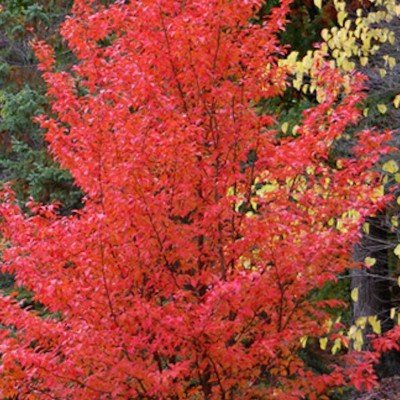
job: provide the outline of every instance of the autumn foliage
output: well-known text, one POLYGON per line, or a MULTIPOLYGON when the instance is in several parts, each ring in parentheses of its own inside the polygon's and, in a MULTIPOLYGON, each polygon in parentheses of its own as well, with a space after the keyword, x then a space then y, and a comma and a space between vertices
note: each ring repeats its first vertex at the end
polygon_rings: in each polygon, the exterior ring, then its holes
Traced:
POLYGON ((29 216, 21 212, 10 190, 5 190, 1 207, 2 229, 5 241, 3 271, 15 274, 16 283, 34 292, 34 299, 48 310, 45 319, 9 297, 1 297, 0 316, 3 325, 1 349, 2 398, 17 396, 23 399, 260 399, 314 399, 331 388, 345 384, 371 385, 371 366, 365 358, 347 371, 339 356, 327 375, 319 375, 305 365, 299 354, 303 337, 319 338, 325 334, 329 308, 338 305, 334 300, 318 301, 312 292, 352 265, 351 252, 364 217, 377 211, 384 203, 379 175, 370 169, 387 148, 383 144, 389 135, 367 131, 359 133, 351 157, 336 160, 331 153, 346 128, 357 123, 360 114, 357 104, 362 100, 363 78, 354 72, 343 76, 321 57, 314 64, 310 78, 321 104, 305 112, 301 123, 293 133, 279 131, 275 123, 278 116, 259 113, 257 103, 281 95, 290 83, 289 71, 279 61, 287 50, 279 44, 278 33, 284 29, 290 1, 284 0, 261 22, 257 17, 260 0, 164 0, 118 1, 106 8, 91 0, 76 0, 72 15, 63 25, 62 34, 78 61, 70 72, 59 72, 51 49, 41 42, 35 45, 52 102, 52 114, 41 119, 53 157, 69 170, 86 195, 83 208, 69 216, 58 216, 57 206, 42 206, 31 202, 29 216))

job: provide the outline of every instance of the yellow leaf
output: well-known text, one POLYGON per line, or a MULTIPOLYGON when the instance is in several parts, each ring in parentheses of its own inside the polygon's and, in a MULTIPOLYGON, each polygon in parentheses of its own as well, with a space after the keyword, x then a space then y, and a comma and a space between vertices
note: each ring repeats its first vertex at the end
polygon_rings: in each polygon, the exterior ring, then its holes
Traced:
POLYGON ((394 254, 398 257, 400 258, 400 244, 399 244, 395 247, 394 252, 394 254))
POLYGON ((344 59, 342 65, 342 69, 347 72, 353 70, 355 67, 356 66, 354 62, 350 62, 346 59, 344 59))
POLYGON ((325 327, 327 332, 330 332, 333 325, 333 323, 332 319, 327 319, 325 322, 325 327))
POLYGON ((306 172, 309 176, 310 175, 314 174, 315 170, 315 168, 311 166, 307 166, 309 167, 306 167, 306 172))
POLYGON ((342 219, 338 219, 336 223, 336 229, 341 232, 343 233, 347 232, 345 228, 344 227, 343 221, 342 219))
POLYGON ((367 317, 359 317, 355 322, 357 326, 361 328, 362 329, 364 329, 366 325, 367 321, 367 317))
POLYGON ((303 78, 302 75, 298 75, 294 81, 293 82, 293 86, 295 89, 299 90, 301 89, 302 81, 303 78))
POLYGON ((281 126, 281 129, 283 133, 286 133, 288 129, 289 125, 288 122, 284 122, 281 126))
POLYGON ((354 288, 351 292, 351 299, 354 301, 352 302, 357 302, 359 297, 359 290, 358 288, 354 288))
POLYGON ((390 318, 393 319, 395 318, 396 312, 396 308, 394 307, 392 307, 390 311, 390 318))
POLYGON ((390 69, 393 69, 395 66, 396 65, 396 61, 394 57, 388 56, 385 60, 387 64, 388 64, 390 69))
POLYGON ((374 189, 373 193, 375 197, 380 197, 384 195, 384 187, 385 186, 382 185, 378 186, 378 187, 374 189))
POLYGON ((400 106, 400 94, 396 96, 393 101, 393 104, 395 108, 399 108, 400 106))
POLYGON ((322 350, 326 350, 328 341, 328 338, 321 338, 319 339, 320 347, 322 350))
POLYGON ((305 336, 301 337, 300 341, 302 348, 305 348, 307 343, 308 337, 309 336, 305 336))
POLYGON ((337 338, 339 339, 335 339, 334 344, 334 345, 331 350, 331 351, 333 355, 337 353, 337 351, 341 349, 341 345, 342 345, 341 339, 337 338))
POLYGON ((229 187, 227 191, 227 196, 233 196, 235 193, 235 188, 233 187, 229 187))
POLYGON ((391 173, 396 173, 399 169, 399 167, 396 161, 394 160, 390 160, 386 162, 385 162, 382 167, 383 171, 391 173))
POLYGON ((314 3, 317 8, 321 9, 322 5, 322 0, 314 0, 314 3))
POLYGON ((334 1, 334 5, 336 10, 339 11, 343 11, 345 8, 345 1, 335 0, 334 1))
POLYGON ((340 11, 337 15, 337 19, 340 26, 343 26, 344 21, 348 14, 344 11, 340 11))
POLYGON ((364 262, 367 267, 371 267, 376 264, 377 259, 370 257, 366 257, 364 261, 364 262))
POLYGON ((364 117, 367 117, 369 113, 369 108, 368 107, 364 109, 363 112, 364 117))
POLYGON ((387 111, 387 106, 384 104, 378 104, 377 107, 378 111, 382 114, 385 114, 387 111))
POLYGON ((345 217, 349 217, 348 218, 356 220, 360 219, 361 215, 358 211, 354 209, 351 209, 342 215, 345 217))
POLYGON ((331 36, 328 30, 328 28, 327 30, 326 28, 321 31, 321 36, 324 40, 325 41, 327 42, 330 38, 331 36))
POLYGON ((379 73, 382 79, 383 78, 386 76, 387 72, 385 69, 381 68, 379 69, 379 73))
POLYGON ((368 321, 370 324, 372 328, 374 333, 379 334, 381 333, 381 324, 376 315, 368 317, 368 321))
POLYGON ((262 195, 266 193, 270 193, 273 192, 278 189, 279 185, 275 184, 265 184, 258 190, 257 191, 257 195, 262 195))
POLYGON ((370 226, 369 223, 365 223, 363 224, 363 228, 362 228, 364 233, 369 234, 370 230, 370 226))
POLYGON ((355 335, 358 329, 356 325, 352 325, 349 330, 348 334, 349 338, 354 339, 355 337, 355 335))
POLYGON ((358 351, 361 351, 364 342, 362 332, 361 330, 357 330, 356 334, 355 335, 354 344, 354 349, 358 351))
POLYGON ((248 259, 244 259, 242 264, 245 269, 250 269, 251 267, 251 261, 248 259))
POLYGON ((296 51, 294 51, 290 53, 286 60, 288 66, 293 67, 297 66, 296 65, 297 58, 299 53, 296 51))
POLYGON ((397 204, 399 204, 400 206, 400 197, 397 197, 397 201, 396 199, 397 204))

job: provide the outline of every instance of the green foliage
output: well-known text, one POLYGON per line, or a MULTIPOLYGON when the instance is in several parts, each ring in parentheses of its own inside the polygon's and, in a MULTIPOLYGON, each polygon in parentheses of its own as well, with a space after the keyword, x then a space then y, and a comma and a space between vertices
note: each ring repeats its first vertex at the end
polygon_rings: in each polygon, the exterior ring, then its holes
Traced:
POLYGON ((44 96, 36 90, 26 85, 23 88, 15 93, 4 90, 0 92, 0 131, 5 132, 17 139, 24 140, 32 145, 32 147, 43 147, 43 142, 38 129, 32 122, 32 118, 44 112, 46 104, 46 100, 44 96))
MULTIPOLYGON (((281 38, 282 42, 288 45, 294 51, 298 51, 302 57, 307 51, 313 48, 313 44, 320 41, 320 33, 323 28, 333 26, 335 15, 331 15, 321 10, 317 9, 312 1, 295 0, 292 5, 292 10, 289 17, 290 18, 289 23, 281 34, 281 38)), ((266 16, 268 15, 271 9, 279 4, 278 0, 265 1, 264 6, 260 9, 259 18, 260 21, 266 16)))
POLYGON ((12 151, 8 153, 6 158, 0 159, 0 164, 7 177, 14 180, 14 188, 20 200, 24 200, 28 197, 31 197, 37 201, 44 203, 48 203, 59 202, 63 205, 61 209, 61 213, 67 213, 80 206, 81 192, 73 184, 70 174, 65 170, 60 169, 55 163, 51 161, 45 151, 42 149, 35 150, 25 143, 14 139, 12 143, 12 151))
POLYGON ((29 198, 45 203, 59 202, 63 204, 60 212, 67 213, 80 206, 81 193, 73 184, 69 173, 59 168, 46 153, 43 133, 33 121, 34 117, 46 111, 47 100, 44 95, 45 86, 36 67, 36 62, 29 44, 33 37, 32 30, 39 37, 44 38, 54 44, 58 52, 57 57, 61 65, 68 63, 69 53, 65 51, 58 34, 55 33, 59 24, 68 10, 71 2, 20 0, 8 0, 3 3, 0 15, 0 82, 3 86, 0 92, 0 130, 2 137, 0 144, 0 157, 1 179, 5 181, 12 180, 19 199, 23 203, 29 198))

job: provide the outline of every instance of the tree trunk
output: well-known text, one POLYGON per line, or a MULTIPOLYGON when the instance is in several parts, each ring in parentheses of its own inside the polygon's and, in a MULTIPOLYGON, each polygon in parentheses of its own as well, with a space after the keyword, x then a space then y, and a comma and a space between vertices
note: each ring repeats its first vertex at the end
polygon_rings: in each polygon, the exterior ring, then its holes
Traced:
MULTIPOLYGON (((369 234, 363 236, 362 240, 355 250, 355 257, 358 261, 363 262, 367 256, 373 258, 377 261, 372 267, 351 271, 351 289, 358 288, 358 301, 353 303, 353 317, 354 321, 361 317, 366 317, 376 315, 381 323, 382 332, 387 331, 393 327, 393 321, 390 317, 390 310, 392 306, 392 300, 391 296, 393 281, 389 275, 389 263, 388 252, 391 247, 390 243, 387 238, 387 230, 384 216, 380 215, 369 220, 369 234)), ((380 377, 386 377, 396 375, 400 372, 400 353, 393 351, 384 354, 377 368, 377 372, 380 377)), ((367 336, 372 330, 367 326, 364 333, 364 348, 368 349, 370 345, 367 336)))

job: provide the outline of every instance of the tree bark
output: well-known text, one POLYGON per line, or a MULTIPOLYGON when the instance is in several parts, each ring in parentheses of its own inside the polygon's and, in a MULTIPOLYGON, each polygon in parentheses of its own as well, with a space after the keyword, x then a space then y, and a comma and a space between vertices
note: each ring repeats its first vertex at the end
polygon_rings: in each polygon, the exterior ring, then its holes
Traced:
MULTIPOLYGON (((356 246, 355 253, 356 260, 362 262, 368 257, 374 258, 377 262, 371 267, 351 271, 351 289, 358 288, 358 301, 353 302, 353 315, 354 323, 359 317, 377 316, 381 324, 382 333, 391 329, 394 325, 393 321, 390 317, 390 311, 393 304, 391 295, 393 286, 393 279, 391 279, 389 272, 389 260, 388 253, 392 247, 387 237, 387 230, 384 215, 380 215, 375 218, 369 219, 369 235, 364 235, 359 245, 356 246)), ((386 377, 396 375, 400 372, 400 353, 393 351, 384 354, 376 368, 377 372, 380 377, 386 377)), ((368 335, 371 331, 367 324, 364 334, 364 349, 370 349, 370 343, 368 339, 368 335)))

